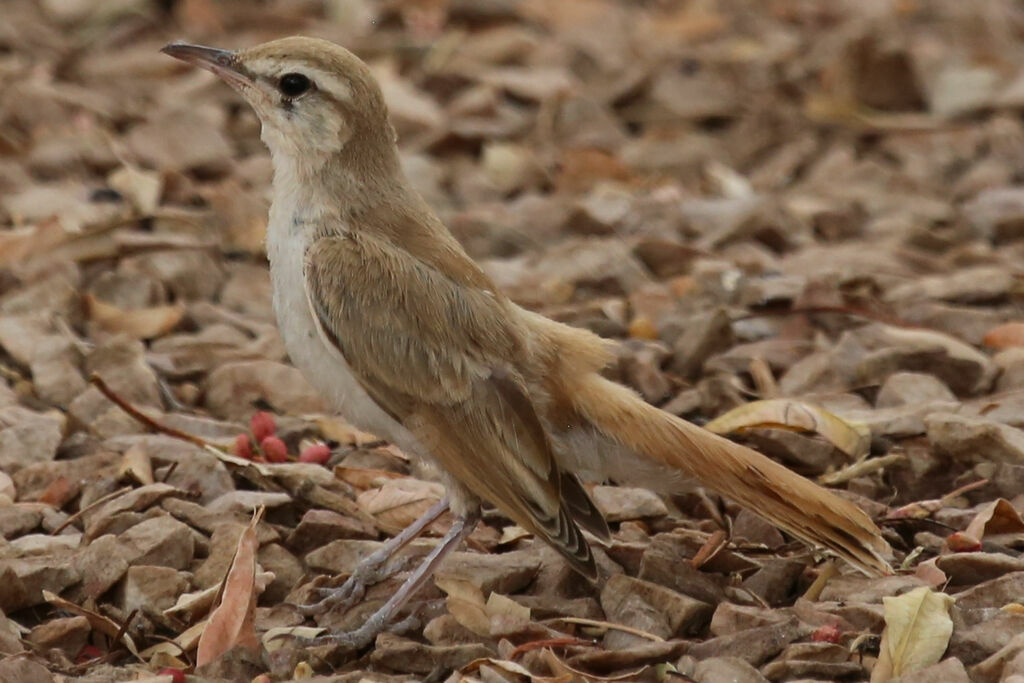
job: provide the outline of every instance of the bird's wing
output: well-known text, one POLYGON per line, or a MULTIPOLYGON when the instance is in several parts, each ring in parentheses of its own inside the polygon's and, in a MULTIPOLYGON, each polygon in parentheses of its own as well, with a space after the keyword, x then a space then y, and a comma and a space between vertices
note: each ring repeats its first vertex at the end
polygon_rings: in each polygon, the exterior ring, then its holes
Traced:
MULTIPOLYGON (((364 388, 383 409, 408 428, 449 473, 480 498, 492 503, 524 527, 552 543, 582 574, 597 575, 593 558, 562 497, 564 474, 559 471, 547 434, 515 365, 522 351, 502 299, 490 291, 458 281, 433 264, 414 257, 390 241, 365 234, 349 234, 318 239, 306 252, 305 279, 310 307, 324 337, 339 350, 364 388)), ((571 488, 572 508, 580 507, 578 492, 571 488)))

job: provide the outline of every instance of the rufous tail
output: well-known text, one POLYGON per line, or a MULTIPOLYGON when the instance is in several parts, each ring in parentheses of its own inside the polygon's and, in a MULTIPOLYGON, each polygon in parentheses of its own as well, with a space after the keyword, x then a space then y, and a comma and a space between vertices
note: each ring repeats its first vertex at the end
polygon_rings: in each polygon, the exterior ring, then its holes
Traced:
POLYGON ((871 519, 858 507, 753 450, 725 439, 650 405, 629 389, 592 373, 581 378, 571 395, 577 411, 607 437, 637 453, 684 472, 700 483, 754 512, 806 543, 826 548, 869 575, 892 574, 888 559, 893 552, 871 519))

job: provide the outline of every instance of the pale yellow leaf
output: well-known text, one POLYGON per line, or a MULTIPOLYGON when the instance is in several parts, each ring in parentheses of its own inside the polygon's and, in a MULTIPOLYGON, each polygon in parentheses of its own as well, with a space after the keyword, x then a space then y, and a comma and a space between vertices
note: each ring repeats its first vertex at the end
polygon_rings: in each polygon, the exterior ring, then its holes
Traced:
POLYGON ((883 632, 879 658, 872 673, 871 683, 881 683, 901 675, 917 671, 938 662, 947 648, 954 627, 948 612, 955 599, 950 596, 934 592, 930 587, 920 587, 901 596, 883 598, 886 627, 883 632))
POLYGON ((870 446, 870 431, 865 425, 849 422, 815 405, 791 399, 767 399, 742 405, 709 422, 704 428, 718 434, 725 434, 757 428, 778 428, 817 433, 852 458, 856 458, 868 453, 870 446))

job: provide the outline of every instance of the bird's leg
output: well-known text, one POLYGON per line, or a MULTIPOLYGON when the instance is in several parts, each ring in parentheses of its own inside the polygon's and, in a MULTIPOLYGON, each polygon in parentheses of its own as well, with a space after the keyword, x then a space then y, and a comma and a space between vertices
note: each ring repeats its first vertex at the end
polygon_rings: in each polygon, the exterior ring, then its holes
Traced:
POLYGON ((354 631, 317 637, 309 640, 301 639, 302 643, 316 646, 323 645, 343 645, 358 649, 365 647, 380 633, 384 630, 408 600, 428 581, 445 557, 462 543, 474 529, 479 518, 479 512, 477 511, 457 518, 450 529, 388 601, 366 620, 362 626, 354 631))
POLYGON ((391 557, 407 544, 416 538, 449 509, 449 501, 446 496, 429 509, 419 518, 395 536, 389 539, 379 548, 362 561, 358 565, 342 586, 336 588, 318 589, 324 597, 316 603, 299 606, 299 612, 306 616, 321 614, 338 605, 354 603, 360 599, 367 587, 388 578, 402 568, 400 564, 385 565, 391 557))

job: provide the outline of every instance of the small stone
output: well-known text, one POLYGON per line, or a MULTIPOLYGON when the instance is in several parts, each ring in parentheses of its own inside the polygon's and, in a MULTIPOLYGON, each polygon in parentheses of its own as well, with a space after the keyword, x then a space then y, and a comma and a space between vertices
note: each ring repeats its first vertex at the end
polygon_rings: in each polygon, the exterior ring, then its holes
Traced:
MULTIPOLYGON (((602 607, 608 619, 665 638, 670 638, 701 632, 710 620, 714 607, 709 604, 671 590, 657 584, 623 575, 615 575, 608 580, 602 590, 600 599, 602 607)), ((605 638, 605 647, 613 648, 634 642, 637 637, 610 631, 605 638)))
POLYGON ((802 638, 808 637, 814 628, 800 622, 794 618, 779 623, 737 632, 733 634, 710 639, 696 644, 690 649, 689 654, 700 660, 712 657, 737 657, 753 665, 757 666, 779 654, 788 644, 802 638))
POLYGON ((66 424, 66 418, 57 411, 39 413, 20 406, 12 406, 0 409, 0 470, 12 475, 23 468, 40 462, 53 460, 56 456, 57 449, 61 442, 66 424))
POLYGON ((720 681, 728 681, 732 683, 769 683, 767 679, 756 669, 750 664, 742 659, 735 657, 711 657, 697 663, 692 675, 692 679, 701 683, 714 683, 720 681))
POLYGON ((193 558, 195 544, 192 529, 165 513, 160 516, 143 521, 130 528, 119 536, 119 541, 130 553, 130 565, 151 565, 184 570, 188 568, 193 558))
POLYGON ((760 596, 766 603, 772 606, 778 606, 786 604, 792 601, 797 582, 802 574, 805 567, 804 563, 783 559, 768 559, 763 563, 762 568, 744 581, 743 586, 756 595, 760 596))
POLYGON ((188 575, 170 567, 160 566, 136 565, 128 569, 121 584, 117 589, 116 604, 126 614, 138 609, 142 614, 159 614, 175 604, 179 595, 189 590, 190 582, 188 575))
POLYGON ((972 464, 980 462, 1003 462, 1015 464, 1024 464, 1024 430, 1019 429, 983 418, 968 417, 950 413, 934 413, 925 419, 928 439, 936 453, 941 454, 962 462, 972 464))
POLYGON ((966 586, 973 585, 1001 577, 1012 572, 1024 572, 1024 558, 1016 557, 1000 553, 978 552, 944 554, 937 558, 936 565, 948 576, 950 585, 957 586, 966 586))
POLYGON ((69 659, 73 660, 85 644, 92 629, 87 618, 83 616, 73 616, 49 620, 32 629, 28 637, 28 641, 45 652, 56 647, 69 659))
POLYGON ((44 516, 40 508, 44 505, 37 503, 15 503, 6 505, 0 505, 0 536, 7 539, 11 539, 29 533, 38 528, 44 516))
POLYGON ((876 399, 876 406, 880 408, 913 405, 938 401, 954 402, 957 398, 947 386, 934 376, 929 374, 908 372, 900 372, 892 375, 887 379, 880 389, 876 399))
POLYGON ((277 413, 296 414, 327 412, 323 398, 309 384, 298 369, 285 364, 267 360, 256 360, 222 364, 209 374, 206 381, 206 407, 215 415, 223 419, 242 421, 247 420, 252 412, 253 406, 262 401, 273 407, 277 413))
POLYGON ((644 550, 638 574, 638 578, 663 586, 706 603, 714 605, 724 600, 725 596, 719 577, 715 574, 702 572, 691 564, 691 550, 685 540, 674 534, 659 534, 653 538, 644 550))
MULTIPOLYGON (((972 683, 967 671, 963 662, 953 657, 947 657, 943 661, 893 679, 891 683, 972 683)), ((1011 681, 1008 677, 1005 681, 1011 681)))
POLYGON ((296 553, 305 554, 330 542, 341 539, 377 539, 378 533, 373 526, 361 520, 336 513, 330 510, 310 509, 303 516, 286 541, 286 545, 296 553))
POLYGON ((665 517, 668 513, 667 507, 658 495, 646 489, 614 486, 595 486, 590 493, 593 501, 608 522, 618 522, 653 517, 665 517))
POLYGON ((894 597, 910 591, 918 587, 926 585, 924 581, 914 576, 907 575, 901 576, 897 575, 878 578, 870 578, 857 575, 837 576, 827 583, 819 597, 819 601, 832 601, 850 603, 881 603, 882 597, 894 597))
POLYGON ((988 607, 999 608, 1011 603, 1020 601, 1020 595, 1024 595, 1024 572, 1014 572, 985 582, 954 595, 957 601, 957 606, 964 610, 984 608, 988 607))
POLYGON ((386 633, 378 636, 375 646, 370 655, 370 661, 378 667, 391 671, 424 675, 436 670, 448 670, 457 669, 474 660, 493 656, 497 654, 490 648, 480 643, 444 646, 430 646, 386 633))
POLYGON ((68 597, 75 602, 80 603, 86 600, 98 598, 122 578, 129 568, 129 560, 134 553, 120 543, 116 535, 108 534, 94 539, 82 547, 75 559, 75 564, 81 573, 81 583, 77 584, 68 597))
POLYGON ((781 622, 787 619, 785 615, 764 607, 745 606, 723 601, 718 604, 711 621, 709 629, 712 636, 724 636, 751 629, 762 627, 781 622))
POLYGON ((693 379, 698 376, 708 358, 724 349, 730 348, 734 343, 730 318, 725 309, 716 309, 713 311, 699 314, 678 323, 682 332, 673 344, 673 359, 670 365, 670 369, 688 379, 693 379))
POLYGON ((434 576, 468 580, 479 587, 485 596, 492 592, 497 592, 503 595, 510 595, 523 589, 536 577, 541 565, 541 560, 535 552, 525 550, 499 554, 485 554, 466 552, 453 552, 441 563, 434 576))

